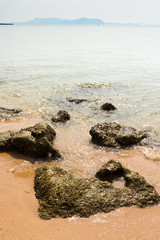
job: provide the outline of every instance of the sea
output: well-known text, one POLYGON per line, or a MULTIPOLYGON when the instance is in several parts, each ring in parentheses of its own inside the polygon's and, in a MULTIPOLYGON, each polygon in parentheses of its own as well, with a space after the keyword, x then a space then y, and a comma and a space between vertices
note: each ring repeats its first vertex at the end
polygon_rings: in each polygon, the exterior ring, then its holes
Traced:
POLYGON ((160 48, 160 27, 126 26, 88 25, 14 25, 12 26, 0 26, 0 107, 13 108, 21 108, 23 111, 22 115, 28 118, 40 117, 45 121, 50 121, 51 117, 56 114, 59 110, 65 110, 69 112, 71 116, 71 121, 65 125, 70 125, 88 129, 96 123, 107 122, 117 122, 123 125, 132 126, 139 130, 144 130, 148 132, 149 136, 147 144, 150 148, 145 148, 145 152, 149 157, 153 157, 153 151, 156 160, 160 160, 160 48), (111 102, 117 109, 116 111, 108 112, 101 110, 101 105, 106 102, 111 102), (84 99, 88 100, 78 104, 72 103, 67 100, 69 98, 84 99))

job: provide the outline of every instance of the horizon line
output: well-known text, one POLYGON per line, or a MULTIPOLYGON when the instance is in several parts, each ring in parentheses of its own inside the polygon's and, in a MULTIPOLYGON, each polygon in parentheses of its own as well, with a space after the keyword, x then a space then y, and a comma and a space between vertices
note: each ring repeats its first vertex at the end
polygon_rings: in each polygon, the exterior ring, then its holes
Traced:
MULTIPOLYGON (((30 20, 22 21, 20 21, 4 22, 0 22, 0 25, 13 25, 20 24, 25 25, 29 24, 34 25, 38 25, 38 23, 34 23, 35 20, 56 20, 54 21, 58 20, 60 22, 48 23, 48 25, 53 25, 68 24, 68 25, 73 23, 75 25, 85 25, 89 24, 89 23, 85 23, 85 21, 91 21, 90 22, 90 24, 95 25, 105 25, 109 24, 114 25, 125 25, 148 26, 158 26, 156 27, 160 26, 160 24, 150 23, 131 22, 111 22, 106 22, 98 18, 91 18, 83 17, 71 19, 64 18, 48 17, 36 17, 30 20), (78 20, 84 21, 83 23, 76 22, 74 21, 78 21, 78 20), (96 23, 95 21, 101 21, 96 23), (95 22, 92 22, 93 21, 95 22)), ((43 23, 43 25, 47 25, 47 23, 43 23)), ((42 24, 41 22, 40 25, 42 24)))

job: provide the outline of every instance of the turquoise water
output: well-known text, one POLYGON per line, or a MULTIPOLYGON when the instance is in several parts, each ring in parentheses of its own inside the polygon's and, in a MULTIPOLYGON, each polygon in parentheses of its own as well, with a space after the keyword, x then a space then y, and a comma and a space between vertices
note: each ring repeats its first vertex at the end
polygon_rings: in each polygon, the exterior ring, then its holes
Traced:
POLYGON ((160 124, 160 28, 146 27, 119 27, 97 26, 17 26, 0 26, 0 105, 4 107, 17 107, 22 108, 27 116, 42 116, 48 119, 60 109, 65 109, 69 111, 75 124, 80 124, 84 122, 91 125, 96 122, 107 121, 115 121, 142 129, 143 128, 149 129, 156 138, 159 138, 160 124), (100 110, 100 106, 105 102, 111 102, 117 107, 117 111, 109 114, 100 110), (66 100, 67 97, 88 99, 91 102, 85 102, 78 105, 70 103, 66 100))

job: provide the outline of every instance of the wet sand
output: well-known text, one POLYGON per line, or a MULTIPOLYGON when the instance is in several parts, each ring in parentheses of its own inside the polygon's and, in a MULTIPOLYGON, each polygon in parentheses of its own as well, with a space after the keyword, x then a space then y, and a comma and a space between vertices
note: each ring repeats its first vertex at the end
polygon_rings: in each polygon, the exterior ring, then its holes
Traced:
MULTIPOLYGON (((144 209, 140 209, 136 207, 121 208, 107 214, 101 213, 87 219, 74 217, 66 219, 59 218, 45 221, 40 219, 38 215, 38 202, 34 194, 33 184, 34 178, 34 169, 43 164, 19 154, 7 153, 0 153, 0 240, 63 240, 61 239, 70 240, 107 240, 160 240, 160 205, 144 209)), ((105 148, 98 148, 90 143, 90 138, 87 127, 60 126, 56 128, 57 135, 55 145, 65 157, 63 161, 50 163, 61 167, 79 177, 92 177, 98 169, 106 162, 111 159, 119 160, 123 165, 137 172, 146 178, 147 181, 155 187, 160 195, 160 162, 151 160, 147 158, 136 148, 114 152, 112 151, 106 152, 105 148)), ((34 124, 38 121, 31 119, 30 120, 8 121, 0 124, 0 132, 8 130, 14 130, 34 124)))

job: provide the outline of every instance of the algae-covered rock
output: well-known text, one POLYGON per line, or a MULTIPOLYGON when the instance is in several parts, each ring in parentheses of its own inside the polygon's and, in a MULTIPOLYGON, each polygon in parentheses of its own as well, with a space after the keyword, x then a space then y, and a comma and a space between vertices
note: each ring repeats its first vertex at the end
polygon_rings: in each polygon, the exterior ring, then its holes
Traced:
POLYGON ((90 131, 90 135, 92 136, 92 141, 97 144, 102 146, 113 147, 124 147, 139 143, 143 139, 147 136, 145 132, 137 132, 136 129, 135 129, 131 127, 127 127, 121 126, 121 125, 114 122, 110 123, 106 123, 98 124, 92 127, 90 131))
POLYGON ((57 114, 56 116, 52 117, 52 121, 56 123, 58 122, 62 122, 63 123, 69 120, 70 120, 70 116, 68 112, 64 110, 60 110, 57 114))
POLYGON ((19 130, 21 131, 15 132, 9 131, 5 133, 0 133, 0 151, 15 151, 35 158, 48 157, 50 153, 54 158, 59 157, 60 157, 60 155, 59 151, 53 148, 53 141, 56 135, 56 133, 53 128, 51 128, 48 124, 44 123, 39 123, 34 126, 19 130))
POLYGON ((160 199, 159 195, 151 185, 146 182, 146 180, 137 173, 125 168, 118 162, 112 160, 103 166, 96 174, 96 176, 89 179, 81 179, 77 178, 60 168, 49 165, 36 169, 35 175, 34 186, 36 197, 39 201, 39 214, 41 218, 46 219, 54 218, 59 216, 64 218, 76 215, 82 217, 88 217, 91 215, 101 212, 106 213, 120 207, 135 205, 141 207, 145 207, 159 203, 160 199), (122 188, 116 188, 111 184, 117 176, 117 172, 119 177, 123 176, 126 182, 126 187, 122 188), (102 172, 102 178, 100 172, 102 172))
POLYGON ((6 120, 11 118, 14 117, 18 116, 19 114, 20 112, 21 114, 22 110, 18 108, 12 109, 11 109, 0 107, 0 119, 5 119, 6 120))
POLYGON ((116 110, 116 108, 113 104, 106 102, 108 103, 104 103, 101 107, 101 109, 107 111, 111 111, 116 110))

